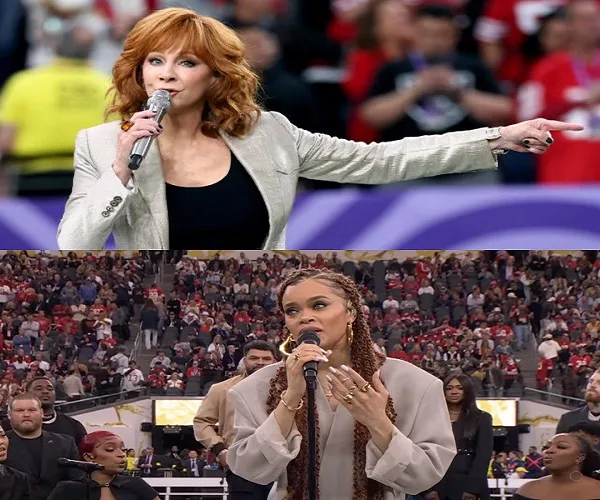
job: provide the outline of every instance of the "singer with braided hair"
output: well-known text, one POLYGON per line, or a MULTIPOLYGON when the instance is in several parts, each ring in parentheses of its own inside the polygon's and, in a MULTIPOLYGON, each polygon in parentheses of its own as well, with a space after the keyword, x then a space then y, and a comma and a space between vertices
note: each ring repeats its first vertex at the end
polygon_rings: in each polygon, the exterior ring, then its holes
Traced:
POLYGON ((277 303, 284 316, 289 336, 280 348, 286 356, 285 361, 264 368, 241 382, 229 391, 235 410, 234 424, 236 435, 228 453, 228 463, 234 473, 259 484, 276 483, 268 500, 304 500, 308 498, 307 469, 308 464, 306 383, 303 374, 303 364, 312 361, 319 361, 316 403, 317 449, 316 453, 317 497, 321 500, 404 500, 406 494, 416 494, 431 487, 443 477, 457 452, 440 380, 411 364, 390 358, 382 364, 376 358, 367 321, 360 312, 360 294, 355 283, 343 274, 314 269, 303 269, 288 276, 279 289, 277 303), (321 345, 295 343, 304 331, 317 332, 321 345))

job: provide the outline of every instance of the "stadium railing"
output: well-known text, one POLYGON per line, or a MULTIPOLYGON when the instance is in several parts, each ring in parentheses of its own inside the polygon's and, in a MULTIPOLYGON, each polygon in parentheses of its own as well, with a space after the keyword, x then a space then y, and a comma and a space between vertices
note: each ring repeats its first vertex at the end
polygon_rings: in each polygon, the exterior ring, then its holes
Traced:
MULTIPOLYGON (((219 498, 223 500, 227 500, 228 496, 227 483, 223 478, 217 477, 210 478, 143 478, 149 485, 156 489, 164 500, 178 500, 187 496, 219 498), (201 492, 197 491, 202 488, 201 492), (204 489, 210 490, 205 492, 204 489)), ((517 489, 530 480, 528 479, 488 479, 488 483, 491 493, 491 498, 499 500, 510 500, 517 489)))

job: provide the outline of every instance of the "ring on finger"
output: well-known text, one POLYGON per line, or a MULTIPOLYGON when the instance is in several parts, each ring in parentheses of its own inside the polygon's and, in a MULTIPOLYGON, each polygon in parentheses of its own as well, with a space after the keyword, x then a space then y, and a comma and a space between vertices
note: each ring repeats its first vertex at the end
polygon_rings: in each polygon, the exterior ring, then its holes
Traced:
POLYGON ((364 386, 360 388, 360 391, 366 393, 370 389, 371 385, 368 381, 364 386))
POLYGON ((347 395, 343 397, 343 399, 347 404, 351 405, 352 404, 353 396, 354 398, 353 394, 349 393, 347 395))
POLYGON ((348 380, 351 380, 347 377, 340 379, 342 383, 346 383, 348 380))
POLYGON ((121 128, 122 131, 126 132, 132 128, 134 124, 132 121, 128 120, 127 120, 122 123, 120 128, 121 128))
POLYGON ((350 387, 349 392, 351 394, 355 393, 354 392, 358 387, 356 385, 352 385, 354 386, 350 387))
POLYGON ((298 361, 300 357, 298 353, 297 352, 294 354, 294 358, 297 362, 298 361))

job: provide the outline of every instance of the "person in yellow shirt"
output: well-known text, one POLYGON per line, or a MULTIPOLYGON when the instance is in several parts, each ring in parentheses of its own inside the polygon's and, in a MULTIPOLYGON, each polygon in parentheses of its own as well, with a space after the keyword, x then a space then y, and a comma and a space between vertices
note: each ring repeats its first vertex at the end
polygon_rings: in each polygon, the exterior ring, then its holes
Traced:
POLYGON ((94 36, 89 30, 76 26, 64 33, 56 49, 56 59, 47 66, 21 71, 12 76, 5 85, 0 96, 0 156, 8 157, 8 164, 13 166, 18 175, 17 193, 22 195, 51 194, 69 194, 72 188, 73 166, 72 158, 75 138, 79 130, 103 123, 105 110, 109 101, 107 94, 110 84, 110 77, 95 70, 88 65, 88 60, 95 43, 94 36))

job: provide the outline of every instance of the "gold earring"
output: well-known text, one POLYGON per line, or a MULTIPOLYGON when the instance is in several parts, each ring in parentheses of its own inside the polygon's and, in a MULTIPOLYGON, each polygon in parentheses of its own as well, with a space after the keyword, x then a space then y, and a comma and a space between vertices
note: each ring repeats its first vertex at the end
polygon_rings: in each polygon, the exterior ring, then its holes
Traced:
POLYGON ((354 335, 353 329, 351 323, 349 323, 346 331, 348 344, 351 345, 353 341, 354 335))
POLYGON ((280 345, 279 349, 281 353, 285 356, 289 356, 293 353, 291 351, 296 347, 295 344, 296 344, 291 334, 286 338, 286 340, 280 345))

